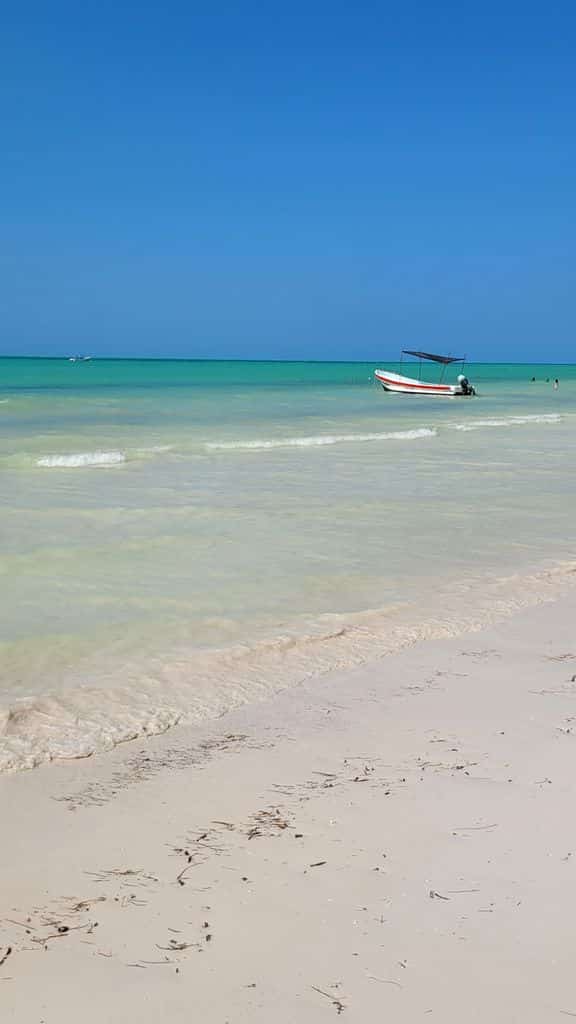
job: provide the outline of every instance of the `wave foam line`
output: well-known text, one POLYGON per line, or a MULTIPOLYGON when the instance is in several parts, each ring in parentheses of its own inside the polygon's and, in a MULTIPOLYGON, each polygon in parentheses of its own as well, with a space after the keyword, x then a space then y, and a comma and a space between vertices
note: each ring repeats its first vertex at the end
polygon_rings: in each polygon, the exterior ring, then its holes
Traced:
POLYGON ((413 440, 436 436, 437 430, 428 428, 420 428, 410 430, 374 433, 331 435, 325 435, 244 441, 224 442, 206 442, 206 449, 229 450, 267 450, 286 447, 319 447, 343 443, 366 442, 392 440, 413 440))
POLYGON ((43 457, 37 460, 36 464, 41 467, 52 468, 107 467, 122 464, 127 460, 124 453, 120 451, 95 451, 91 452, 68 454, 58 454, 43 457))
POLYGON ((489 419, 475 420, 467 423, 451 424, 450 429, 467 432, 488 427, 509 427, 534 424, 549 424, 561 422, 562 417, 558 414, 539 414, 534 415, 522 415, 496 419, 489 419))
POLYGON ((0 772, 27 769, 52 760, 85 757, 138 737, 159 734, 178 724, 217 718, 239 706, 268 699, 272 694, 328 672, 374 661, 430 638, 447 638, 478 630, 507 618, 521 609, 558 599, 566 587, 576 583, 576 566, 570 563, 527 576, 492 581, 479 597, 463 614, 461 597, 457 593, 444 614, 404 621, 402 609, 378 609, 349 616, 329 615, 321 632, 297 637, 287 636, 216 651, 191 651, 188 658, 157 660, 153 673, 144 666, 136 683, 108 689, 82 687, 20 701, 0 709, 0 772))

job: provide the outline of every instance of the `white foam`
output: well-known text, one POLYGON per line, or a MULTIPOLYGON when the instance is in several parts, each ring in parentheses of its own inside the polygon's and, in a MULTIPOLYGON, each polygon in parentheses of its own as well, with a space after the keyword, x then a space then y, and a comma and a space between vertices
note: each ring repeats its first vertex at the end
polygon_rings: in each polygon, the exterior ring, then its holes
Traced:
POLYGON ((167 451, 171 451, 175 448, 173 445, 154 445, 150 446, 137 449, 139 454, 151 454, 162 453, 167 451))
POLYGON ((120 451, 95 451, 72 454, 59 454, 43 457, 37 460, 36 465, 47 468, 70 468, 93 467, 105 467, 118 465, 127 461, 124 453, 120 451))
POLYGON ((450 428, 455 430, 467 432, 488 427, 509 427, 534 424, 550 424, 559 422, 562 417, 558 414, 543 414, 539 415, 533 415, 515 416, 497 419, 487 419, 475 420, 465 423, 451 424, 450 428))
POLYGON ((436 436, 437 431, 429 428, 420 428, 410 430, 374 433, 311 436, 245 441, 221 442, 208 442, 205 448, 223 450, 266 450, 289 447, 318 447, 344 443, 365 442, 395 440, 413 440, 436 436))
POLYGON ((572 562, 531 575, 487 580, 463 602, 461 589, 456 588, 434 607, 406 610, 400 605, 343 615, 333 614, 317 620, 314 631, 298 635, 285 635, 219 650, 179 649, 175 658, 165 657, 141 664, 138 674, 131 668, 132 682, 118 684, 126 675, 126 666, 120 663, 116 687, 80 687, 44 694, 0 707, 0 773, 25 769, 56 759, 86 757, 137 737, 159 734, 176 725, 217 718, 245 704, 269 699, 274 693, 326 673, 372 662, 429 638, 441 639, 475 631, 503 620, 520 609, 556 599, 574 583, 576 567, 572 562))

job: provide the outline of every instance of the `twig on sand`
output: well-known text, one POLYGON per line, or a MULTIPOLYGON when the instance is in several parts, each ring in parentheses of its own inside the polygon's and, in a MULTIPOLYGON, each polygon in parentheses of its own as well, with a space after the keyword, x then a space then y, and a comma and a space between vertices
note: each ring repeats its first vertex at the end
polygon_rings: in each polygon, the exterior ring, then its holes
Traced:
MULTIPOLYGON (((558 688, 554 689, 549 689, 529 690, 528 692, 533 695, 538 695, 562 697, 566 697, 573 696, 573 693, 569 692, 564 688, 558 688)), ((574 682, 574 676, 570 681, 570 682, 574 682)))
POLYGON ((11 954, 12 952, 12 947, 8 946, 5 951, 3 955, 0 959, 0 966, 2 966, 7 960, 11 954))
POLYGON ((136 968, 140 968, 144 969, 149 966, 170 965, 174 964, 176 961, 167 958, 159 961, 151 961, 143 960, 138 962, 130 963, 126 964, 126 966, 136 968))
POLYGON ((189 869, 193 866, 193 862, 189 861, 178 875, 176 879, 177 884, 181 886, 185 886, 184 877, 189 869))
POLYGON ((429 893, 429 897, 432 899, 437 898, 445 901, 449 901, 450 897, 443 895, 436 891, 430 888, 429 893))
POLYGON ((170 945, 166 946, 162 946, 156 943, 156 948, 163 951, 169 951, 173 952, 182 951, 193 947, 198 946, 198 943, 180 942, 175 941, 177 940, 170 940, 170 945))
POLYGON ((99 896, 75 902, 70 909, 74 912, 77 912, 89 909, 91 905, 97 903, 106 901, 106 896, 99 896))
POLYGON ((98 882, 103 883, 110 882, 116 879, 121 879, 122 886, 146 886, 146 882, 159 882, 158 877, 145 873, 143 869, 113 869, 94 872, 88 871, 84 873, 92 877, 98 882))
POLYGON ((493 823, 488 825, 467 826, 459 827, 455 827, 452 831, 463 831, 490 830, 498 827, 498 823, 493 823))
POLYGON ((58 926, 56 932, 45 936, 35 937, 34 935, 31 939, 32 942, 43 944, 52 939, 61 938, 69 934, 71 931, 91 929, 93 927, 90 923, 73 926, 62 925, 58 926))
POLYGON ((400 988, 404 987, 398 982, 394 980, 388 979, 383 979, 367 974, 366 976, 370 979, 381 983, 393 985, 400 988))
POLYGON ((324 991, 316 986, 311 986, 312 989, 325 997, 329 999, 336 1009, 338 1014, 340 1014, 345 1010, 345 1006, 339 999, 335 997, 331 994, 324 991))
POLYGON ((320 862, 315 862, 310 864, 309 866, 312 867, 318 867, 323 866, 328 862, 324 861, 318 861, 320 862))

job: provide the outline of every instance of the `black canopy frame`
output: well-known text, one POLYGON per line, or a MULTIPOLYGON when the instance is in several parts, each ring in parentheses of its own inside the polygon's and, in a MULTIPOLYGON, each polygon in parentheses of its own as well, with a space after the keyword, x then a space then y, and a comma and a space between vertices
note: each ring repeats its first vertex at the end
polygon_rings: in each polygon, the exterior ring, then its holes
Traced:
POLYGON ((422 365, 423 360, 435 362, 442 365, 442 370, 440 382, 443 382, 447 366, 456 363, 460 363, 463 367, 466 357, 464 356, 449 356, 430 353, 417 350, 402 350, 402 355, 401 362, 403 362, 404 355, 410 355, 419 359, 419 371, 418 378, 421 379, 422 365))

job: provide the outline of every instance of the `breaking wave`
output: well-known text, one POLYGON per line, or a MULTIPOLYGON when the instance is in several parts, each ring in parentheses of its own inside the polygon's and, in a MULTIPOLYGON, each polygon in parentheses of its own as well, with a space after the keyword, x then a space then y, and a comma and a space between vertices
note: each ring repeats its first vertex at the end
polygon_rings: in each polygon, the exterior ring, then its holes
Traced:
POLYGON ((209 452, 261 452, 286 449, 314 449, 343 444, 417 441, 436 437, 445 430, 464 432, 481 430, 487 428, 503 428, 542 424, 547 425, 562 422, 563 416, 552 413, 476 419, 455 423, 445 422, 436 427, 420 427, 398 430, 269 438, 223 441, 206 441, 184 444, 183 448, 173 444, 158 444, 126 450, 100 450, 50 454, 39 457, 23 456, 13 457, 14 462, 28 467, 35 466, 42 469, 109 468, 133 461, 139 461, 170 455, 177 457, 179 452, 194 451, 197 445, 209 452))
POLYGON ((413 440, 436 436, 437 430, 428 428, 417 428, 417 429, 386 432, 332 435, 325 435, 242 441, 220 442, 206 442, 206 448, 213 450, 266 450, 289 447, 318 447, 343 443, 365 442, 393 440, 413 440))
POLYGON ((59 454, 47 456, 37 459, 36 464, 41 467, 48 468, 71 468, 94 467, 107 467, 121 464, 126 461, 126 455, 120 451, 95 451, 82 453, 66 454, 59 454))
POLYGON ((534 415, 521 415, 503 418, 485 419, 475 420, 465 423, 451 424, 450 428, 455 430, 467 432, 488 427, 509 427, 541 423, 542 424, 551 424, 560 422, 562 418, 559 414, 539 414, 534 415))

